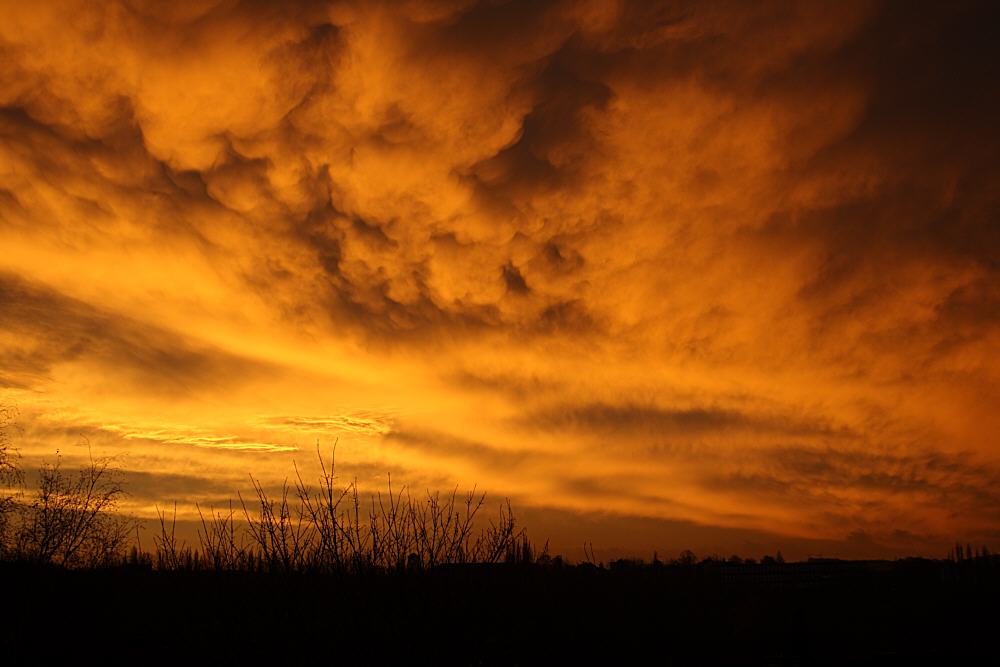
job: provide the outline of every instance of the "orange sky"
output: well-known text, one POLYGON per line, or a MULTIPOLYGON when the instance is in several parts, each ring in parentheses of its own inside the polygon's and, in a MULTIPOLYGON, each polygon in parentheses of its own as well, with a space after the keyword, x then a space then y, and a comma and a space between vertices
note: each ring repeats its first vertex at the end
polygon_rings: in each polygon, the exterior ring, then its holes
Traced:
POLYGON ((548 531, 569 547, 588 539, 605 548, 788 548, 832 554, 941 553, 956 538, 1000 547, 1000 361, 1000 138, 995 6, 990 3, 584 2, 3 2, 0 26, 0 402, 20 408, 18 445, 26 467, 62 455, 114 454, 129 472, 129 509, 147 517, 177 499, 181 515, 232 496, 250 473, 276 482, 338 438, 338 464, 367 488, 381 487, 388 473, 419 488, 473 485, 514 499, 541 540, 548 531))

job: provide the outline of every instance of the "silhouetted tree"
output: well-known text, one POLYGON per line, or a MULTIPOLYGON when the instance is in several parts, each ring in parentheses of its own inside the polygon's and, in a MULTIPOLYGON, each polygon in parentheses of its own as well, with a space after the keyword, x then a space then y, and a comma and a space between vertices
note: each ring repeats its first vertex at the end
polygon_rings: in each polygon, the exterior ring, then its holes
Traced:
MULTIPOLYGON (((297 467, 294 487, 284 482, 277 493, 269 493, 260 481, 251 476, 255 499, 239 497, 241 520, 230 505, 228 513, 211 510, 207 515, 198 507, 201 524, 198 534, 200 545, 193 548, 178 542, 175 535, 176 507, 172 518, 160 512, 160 535, 154 539, 156 567, 164 569, 264 570, 274 572, 320 571, 331 572, 385 570, 420 570, 441 565, 472 563, 535 563, 535 552, 523 529, 518 527, 509 500, 501 505, 495 519, 476 519, 485 502, 485 493, 470 492, 461 497, 456 490, 449 494, 427 493, 425 497, 412 497, 405 487, 394 490, 390 479, 386 492, 363 498, 356 482, 343 485, 336 483, 334 460, 326 461, 317 448, 319 468, 318 485, 306 482, 297 467)), ((543 551, 543 559, 552 559, 543 551)))
POLYGON ((598 562, 595 555, 592 542, 589 543, 585 541, 583 546, 585 562, 587 564, 596 567, 598 566, 598 562))
POLYGON ((5 557, 10 547, 9 536, 12 515, 15 508, 18 488, 22 480, 21 470, 17 464, 18 453, 12 444, 10 432, 17 417, 17 409, 13 406, 0 406, 0 557, 5 557))
POLYGON ((57 458, 56 464, 44 464, 39 472, 39 485, 31 502, 21 508, 22 516, 16 531, 16 549, 19 556, 38 562, 72 566, 96 567, 114 563, 122 558, 132 526, 131 522, 115 513, 118 502, 124 494, 119 472, 108 459, 93 459, 75 475, 66 474, 61 467, 61 461, 57 458))

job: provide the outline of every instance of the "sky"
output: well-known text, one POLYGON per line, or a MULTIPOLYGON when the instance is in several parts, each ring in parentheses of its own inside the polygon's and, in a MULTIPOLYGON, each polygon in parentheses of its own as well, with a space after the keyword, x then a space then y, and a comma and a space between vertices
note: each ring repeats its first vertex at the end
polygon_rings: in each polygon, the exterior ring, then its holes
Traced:
POLYGON ((1000 548, 1000 85, 996 2, 473 2, 159 2, 138 0, 3 2, 0 29, 0 403, 18 408, 15 442, 25 467, 111 455, 127 473, 126 510, 147 519, 176 501, 180 519, 193 519, 196 506, 222 506, 254 476, 274 485, 334 446, 340 479, 378 490, 391 478, 414 489, 479 488, 494 502, 509 496, 533 537, 571 555, 585 540, 608 553, 697 550, 856 556, 943 555, 955 539, 1000 548))

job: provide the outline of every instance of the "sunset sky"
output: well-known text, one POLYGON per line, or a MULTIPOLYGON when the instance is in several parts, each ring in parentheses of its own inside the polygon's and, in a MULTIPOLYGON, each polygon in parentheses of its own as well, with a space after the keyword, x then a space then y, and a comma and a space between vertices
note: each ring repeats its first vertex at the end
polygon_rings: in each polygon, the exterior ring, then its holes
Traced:
POLYGON ((956 539, 1000 548, 1000 45, 1000 2, 472 2, 0 1, 0 24, 0 403, 19 408, 15 443, 28 470, 60 453, 70 465, 93 455, 113 456, 127 472, 127 510, 148 518, 177 501, 180 518, 194 518, 195 504, 221 506, 254 475, 275 484, 337 442, 337 469, 366 489, 383 488, 387 475, 416 489, 479 486, 493 501, 508 495, 534 537, 570 554, 586 540, 601 549, 649 556, 652 548, 838 555, 943 554, 956 539))

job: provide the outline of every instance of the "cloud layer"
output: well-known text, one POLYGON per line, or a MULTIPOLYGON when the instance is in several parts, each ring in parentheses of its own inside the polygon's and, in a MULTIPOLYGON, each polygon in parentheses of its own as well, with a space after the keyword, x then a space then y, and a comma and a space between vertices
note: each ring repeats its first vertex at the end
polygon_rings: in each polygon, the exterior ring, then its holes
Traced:
POLYGON ((818 540, 866 535, 882 544, 935 545, 961 538, 997 544, 1000 526, 998 426, 1000 323, 1000 138, 994 3, 578 2, 149 2, 3 3, 0 43, 0 385, 28 421, 21 449, 41 454, 84 433, 102 448, 127 454, 145 489, 217 489, 228 467, 284 474, 293 452, 341 439, 341 462, 365 471, 402 469, 417 483, 475 482, 547 511, 610 512, 657 520, 818 540))

